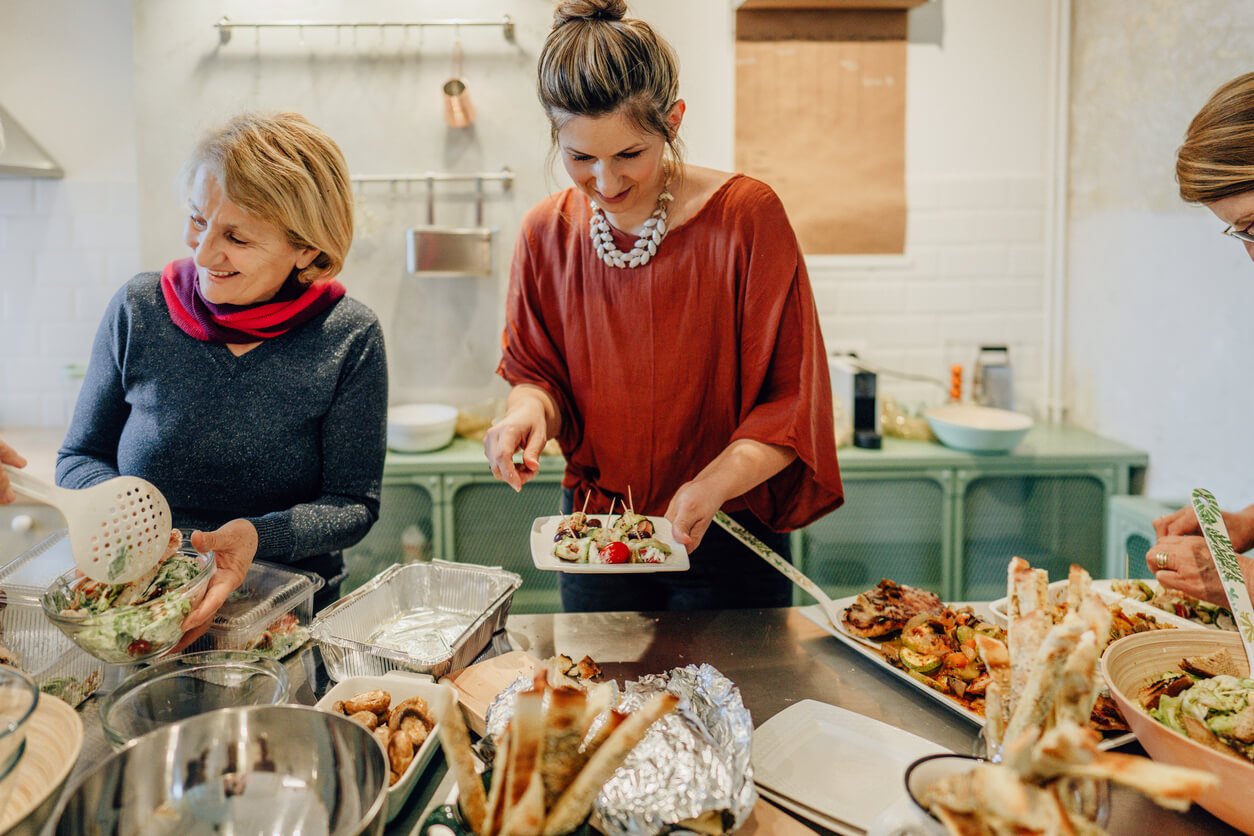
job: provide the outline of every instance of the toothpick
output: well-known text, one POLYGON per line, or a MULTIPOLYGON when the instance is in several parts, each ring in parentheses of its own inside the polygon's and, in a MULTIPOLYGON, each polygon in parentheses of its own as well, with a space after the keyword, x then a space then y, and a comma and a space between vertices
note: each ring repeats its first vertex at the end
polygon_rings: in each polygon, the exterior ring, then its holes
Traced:
POLYGON ((607 529, 610 525, 610 518, 612 517, 613 511, 616 501, 616 497, 612 497, 611 505, 609 510, 607 513, 607 519, 606 521, 607 525, 607 529))
POLYGON ((634 501, 632 498, 632 494, 631 487, 630 484, 628 489, 629 495, 629 509, 634 516, 634 501))
POLYGON ((586 517, 586 511, 591 494, 589 490, 585 496, 585 501, 583 505, 581 513, 586 517))

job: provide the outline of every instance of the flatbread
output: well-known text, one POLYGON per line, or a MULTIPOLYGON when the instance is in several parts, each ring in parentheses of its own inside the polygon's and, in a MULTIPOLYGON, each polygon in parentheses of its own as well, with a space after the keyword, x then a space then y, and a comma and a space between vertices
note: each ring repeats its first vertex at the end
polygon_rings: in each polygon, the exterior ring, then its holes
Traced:
POLYGON ((678 697, 669 693, 655 695, 642 706, 628 716, 596 751, 552 809, 544 827, 545 836, 556 836, 574 829, 585 818, 602 786, 609 779, 656 720, 673 710, 678 703, 678 697))
POLYGON ((475 758, 471 749, 469 735, 461 709, 454 692, 450 690, 440 713, 438 726, 442 749, 457 780, 461 811, 468 825, 476 832, 483 832, 486 813, 486 798, 480 778, 475 769, 475 758))

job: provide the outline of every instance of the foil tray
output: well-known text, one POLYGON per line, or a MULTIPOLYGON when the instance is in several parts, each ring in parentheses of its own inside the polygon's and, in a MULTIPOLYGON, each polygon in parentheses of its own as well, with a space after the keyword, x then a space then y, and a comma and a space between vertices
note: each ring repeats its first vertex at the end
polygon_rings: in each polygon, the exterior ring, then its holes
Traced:
POLYGON ((391 670, 404 670, 440 678, 471 664, 497 631, 504 628, 514 593, 522 583, 520 575, 497 568, 438 561, 393 565, 361 587, 317 613, 310 631, 319 646, 329 677, 337 682, 351 676, 381 676, 391 670))

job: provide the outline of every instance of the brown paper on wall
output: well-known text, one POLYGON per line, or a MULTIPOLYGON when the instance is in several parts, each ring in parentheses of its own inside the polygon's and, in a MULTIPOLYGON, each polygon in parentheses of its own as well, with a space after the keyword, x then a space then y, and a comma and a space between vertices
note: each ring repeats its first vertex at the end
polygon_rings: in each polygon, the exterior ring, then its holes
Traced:
POLYGON ((804 251, 810 254, 903 253, 905 240, 905 93, 906 43, 902 41, 786 41, 737 41, 735 168, 770 184, 781 197, 804 251))

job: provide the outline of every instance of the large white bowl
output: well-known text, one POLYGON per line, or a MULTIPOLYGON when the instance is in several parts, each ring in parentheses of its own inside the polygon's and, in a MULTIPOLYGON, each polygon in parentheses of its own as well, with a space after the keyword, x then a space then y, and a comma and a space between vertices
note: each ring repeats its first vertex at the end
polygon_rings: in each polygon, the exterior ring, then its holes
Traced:
POLYGON ((1111 644, 1104 653, 1102 662, 1103 674, 1112 696, 1138 740, 1152 759, 1168 764, 1207 771, 1219 778, 1220 783, 1197 799, 1198 804, 1219 818, 1244 832, 1254 832, 1254 809, 1249 802, 1250 791, 1254 784, 1254 764, 1239 757, 1208 748, 1159 722, 1141 707, 1138 696, 1144 686, 1166 672, 1178 671, 1181 658, 1208 655, 1220 649, 1230 650, 1240 669, 1247 667, 1240 635, 1231 632, 1210 630, 1170 630, 1132 634, 1111 644))
POLYGON ((927 409, 925 415, 933 432, 942 443, 952 448, 977 453, 1001 453, 1010 451, 1021 441, 1034 424, 1031 418, 1016 412, 971 404, 946 404, 927 409))
POLYGON ((447 446, 453 439, 458 410, 451 405, 428 403, 395 405, 388 410, 387 431, 388 448, 400 452, 428 452, 447 446))

